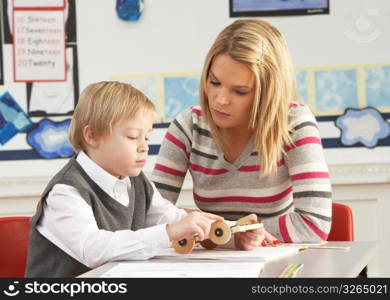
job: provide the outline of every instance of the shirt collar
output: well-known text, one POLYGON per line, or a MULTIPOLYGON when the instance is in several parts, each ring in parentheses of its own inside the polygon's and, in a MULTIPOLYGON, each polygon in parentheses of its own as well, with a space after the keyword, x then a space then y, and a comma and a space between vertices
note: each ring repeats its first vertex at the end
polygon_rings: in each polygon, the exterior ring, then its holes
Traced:
POLYGON ((113 176, 106 171, 97 164, 90 158, 88 156, 84 151, 80 151, 76 159, 77 161, 92 180, 109 195, 114 198, 116 198, 114 190, 115 186, 122 185, 126 184, 128 188, 132 185, 128 177, 121 179, 116 178, 118 177, 113 176))

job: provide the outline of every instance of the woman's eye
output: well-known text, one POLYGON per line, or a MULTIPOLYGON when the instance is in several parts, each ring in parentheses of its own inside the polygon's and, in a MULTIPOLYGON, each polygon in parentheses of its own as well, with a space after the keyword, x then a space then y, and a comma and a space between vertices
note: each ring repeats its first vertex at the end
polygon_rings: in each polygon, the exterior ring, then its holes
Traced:
POLYGON ((220 83, 216 81, 212 81, 211 79, 210 83, 214 86, 219 86, 220 84, 220 83))
POLYGON ((245 91, 236 90, 236 92, 235 90, 236 94, 241 95, 245 95, 248 93, 245 91))
POLYGON ((132 140, 136 140, 138 138, 136 137, 129 136, 128 138, 132 140))
POLYGON ((150 138, 145 138, 146 143, 147 142, 150 142, 150 138))

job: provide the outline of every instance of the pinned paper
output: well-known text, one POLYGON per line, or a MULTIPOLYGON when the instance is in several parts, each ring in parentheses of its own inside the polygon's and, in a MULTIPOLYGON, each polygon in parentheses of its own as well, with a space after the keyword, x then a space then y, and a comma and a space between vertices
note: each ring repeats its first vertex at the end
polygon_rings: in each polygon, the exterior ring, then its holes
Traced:
POLYGON ((144 6, 144 1, 142 0, 117 0, 116 4, 116 8, 117 14, 119 18, 125 21, 138 21, 142 13, 144 6))
POLYGON ((32 125, 32 121, 22 109, 12 96, 7 92, 0 97, 0 144, 4 145, 18 133, 24 132, 27 129, 32 125))
POLYGON ((55 122, 47 119, 43 119, 37 124, 35 128, 28 133, 27 137, 27 141, 30 146, 33 147, 42 158, 49 158, 68 157, 72 156, 74 152, 68 140, 68 131, 70 124, 70 119, 60 122, 55 122))

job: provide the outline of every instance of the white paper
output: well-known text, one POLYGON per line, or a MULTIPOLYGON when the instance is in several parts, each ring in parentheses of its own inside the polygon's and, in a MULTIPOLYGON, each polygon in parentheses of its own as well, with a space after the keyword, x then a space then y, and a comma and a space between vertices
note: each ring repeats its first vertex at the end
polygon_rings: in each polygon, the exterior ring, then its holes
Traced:
POLYGON ((180 261, 178 262, 168 262, 154 259, 147 261, 135 261, 119 263, 108 271, 101 275, 101 277, 132 278, 187 278, 213 278, 254 277, 259 277, 260 272, 264 266, 264 262, 243 261, 227 262, 210 261, 204 262, 199 261, 187 262, 180 261))
POLYGON ((270 247, 259 247, 253 250, 249 251, 234 250, 221 248, 216 248, 212 250, 207 250, 197 246, 193 250, 190 254, 179 254, 172 248, 163 249, 156 253, 156 258, 183 259, 200 259, 223 260, 236 260, 255 259, 259 261, 268 261, 273 259, 278 258, 298 252, 301 247, 297 246, 296 247, 292 246, 284 247, 286 246, 270 247))
POLYGON ((68 113, 74 110, 75 105, 75 101, 73 78, 73 69, 74 67, 73 48, 66 48, 67 62, 67 80, 62 82, 35 82, 32 84, 32 88, 29 107, 29 111, 43 111, 47 114, 55 114, 68 113))
POLYGON ((61 81, 66 80, 65 39, 65 27, 64 25, 65 19, 63 10, 44 11, 14 10, 14 55, 15 81, 61 81))
POLYGON ((27 0, 14 0, 14 7, 17 8, 23 7, 24 8, 37 8, 42 7, 47 8, 60 8, 64 6, 64 0, 33 0, 35 1, 27 0))

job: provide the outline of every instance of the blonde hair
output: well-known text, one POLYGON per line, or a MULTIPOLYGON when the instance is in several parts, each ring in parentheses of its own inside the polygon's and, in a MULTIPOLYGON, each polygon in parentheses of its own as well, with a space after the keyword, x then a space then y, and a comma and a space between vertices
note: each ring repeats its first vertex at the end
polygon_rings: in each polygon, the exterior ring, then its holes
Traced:
POLYGON ((130 85, 125 83, 110 81, 103 81, 88 85, 81 94, 74 112, 69 131, 69 140, 76 152, 84 150, 85 144, 83 132, 84 127, 89 125, 94 132, 99 137, 106 136, 112 133, 113 126, 121 120, 134 117, 138 111, 142 109, 146 111, 155 111, 155 106, 143 93, 130 85))
POLYGON ((295 72, 286 42, 281 33, 271 24, 263 20, 243 19, 234 22, 228 26, 218 35, 205 60, 200 86, 200 103, 206 119, 211 129, 211 133, 222 151, 225 152, 226 146, 217 127, 212 118, 206 93, 207 80, 213 59, 220 54, 228 54, 233 59, 246 65, 255 75, 255 93, 249 126, 254 132, 254 143, 264 174, 268 176, 276 171, 277 164, 284 152, 284 145, 291 142, 290 132, 288 126, 288 111, 291 103, 297 99, 295 72))

